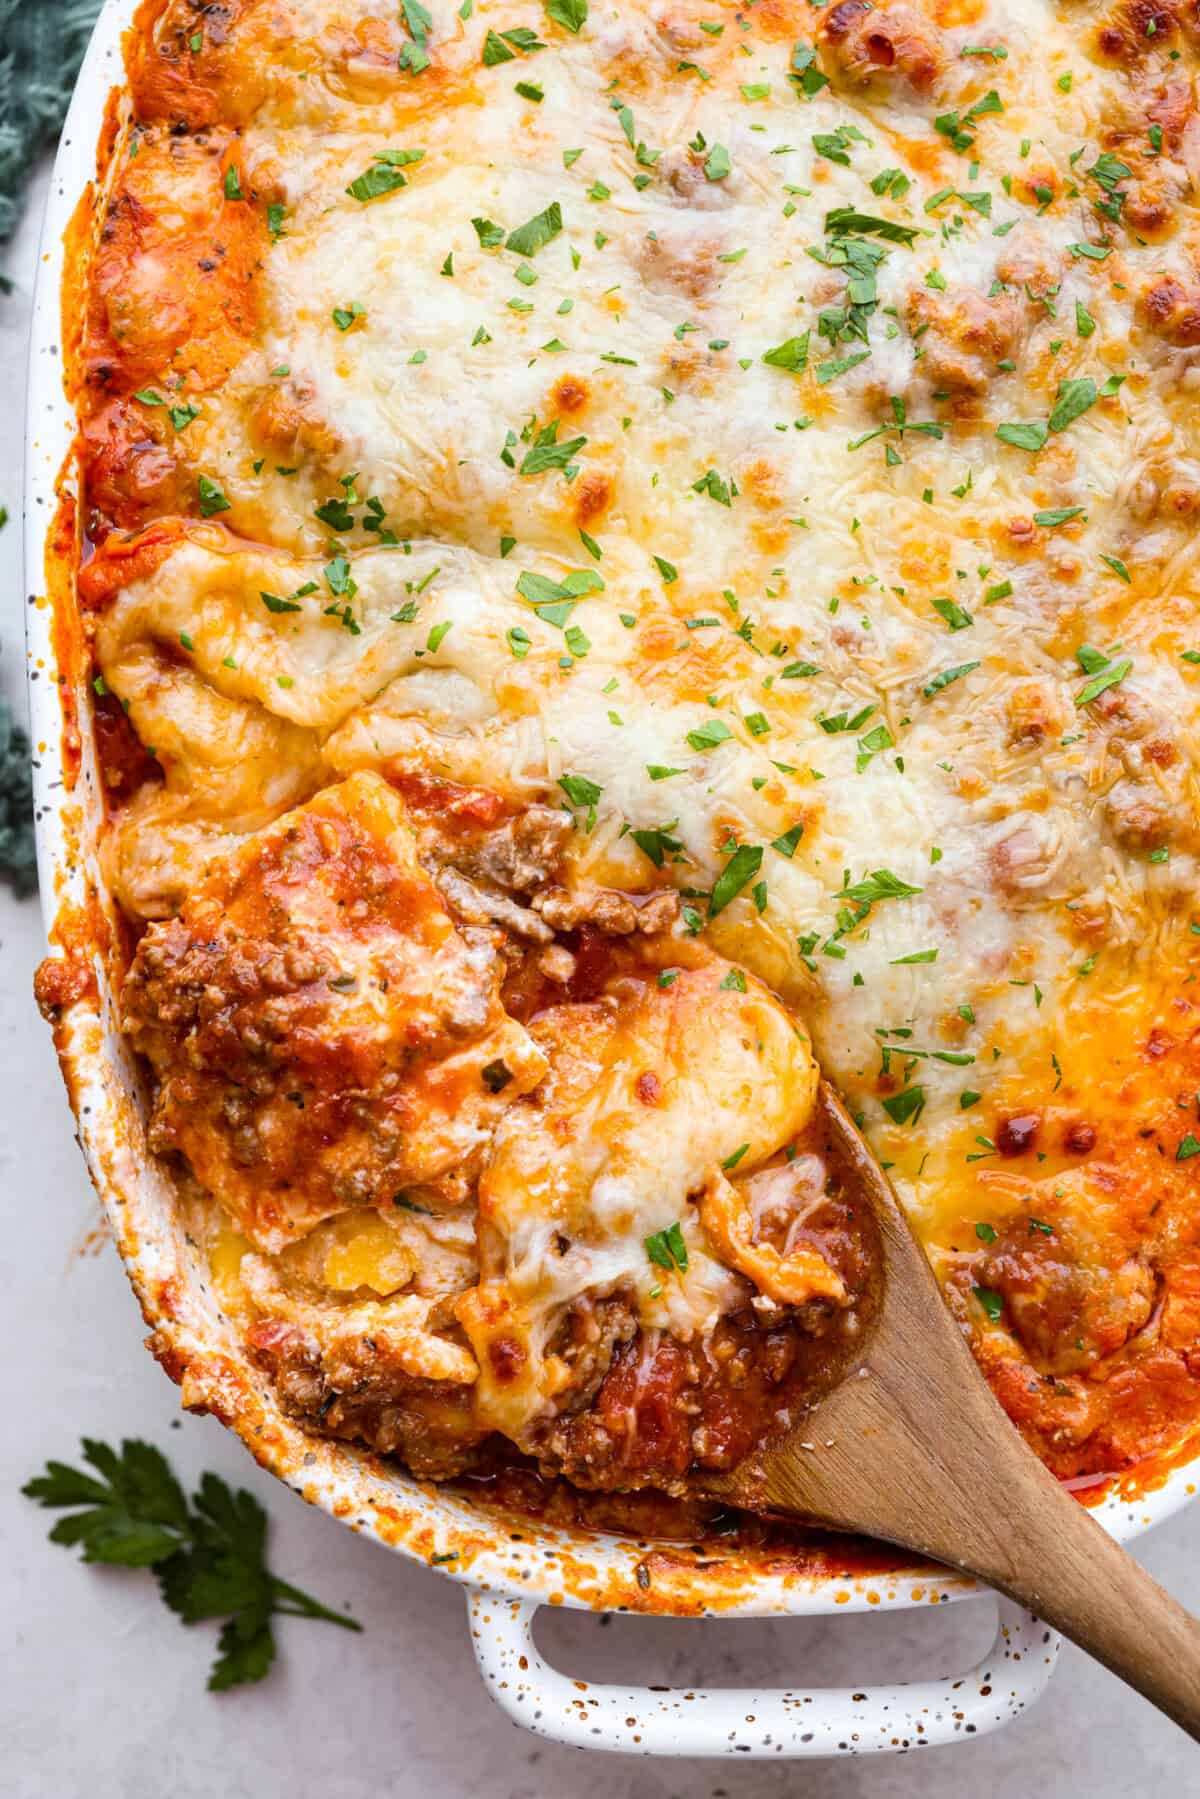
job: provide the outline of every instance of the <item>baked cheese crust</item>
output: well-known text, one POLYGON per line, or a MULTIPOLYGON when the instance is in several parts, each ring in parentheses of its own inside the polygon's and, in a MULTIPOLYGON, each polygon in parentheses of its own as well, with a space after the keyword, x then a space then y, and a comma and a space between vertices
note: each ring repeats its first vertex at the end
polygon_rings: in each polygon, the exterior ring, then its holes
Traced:
POLYGON ((1198 744, 1200 653, 1194 518, 1200 506, 1197 11, 1178 0, 1057 7, 1046 0, 471 1, 429 13, 417 0, 148 0, 128 40, 129 102, 73 337, 89 556, 80 574, 113 792, 107 866, 140 942, 127 989, 127 1026, 154 1069, 156 1139, 199 1183, 229 1301, 295 1407, 318 1422, 454 1471, 490 1430, 593 1484, 681 1481, 692 1458, 720 1464, 709 1413, 684 1449, 626 1459, 651 1343, 694 1358, 671 1392, 705 1388, 713 1355, 763 1357, 736 1332, 807 1330, 852 1306, 860 1267, 807 1127, 817 1060, 843 1091, 893 1178, 997 1395, 1057 1473, 1101 1477, 1172 1448, 1200 1417, 1198 744), (619 1376, 623 1425, 579 1448, 579 1414, 601 1417, 619 1376))

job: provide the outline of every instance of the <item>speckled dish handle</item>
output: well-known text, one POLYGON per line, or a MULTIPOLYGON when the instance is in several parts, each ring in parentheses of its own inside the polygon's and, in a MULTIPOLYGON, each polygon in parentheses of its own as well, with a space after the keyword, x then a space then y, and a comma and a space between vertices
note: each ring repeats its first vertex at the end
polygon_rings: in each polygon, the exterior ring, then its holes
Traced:
POLYGON ((998 1631, 981 1662, 961 1675, 870 1688, 712 1689, 629 1687, 581 1682, 556 1671, 544 1658, 532 1638, 538 1603, 474 1589, 468 1599, 472 1636, 479 1668, 492 1697, 514 1722, 549 1740, 577 1747, 645 1755, 787 1757, 897 1752, 952 1742, 998 1729, 1030 1706, 1047 1686, 1058 1656, 1059 1638, 1034 1616, 1005 1599, 994 1599, 998 1631))

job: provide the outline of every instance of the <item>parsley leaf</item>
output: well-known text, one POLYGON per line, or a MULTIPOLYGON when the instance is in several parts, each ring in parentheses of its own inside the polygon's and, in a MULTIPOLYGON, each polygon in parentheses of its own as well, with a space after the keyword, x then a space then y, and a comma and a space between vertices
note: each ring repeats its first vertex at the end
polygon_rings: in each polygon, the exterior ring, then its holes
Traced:
POLYGON ((85 1562, 156 1569, 163 1601, 187 1624, 220 1617, 225 1619, 208 1685, 213 1691, 264 1678, 275 1656, 271 1619, 277 1613, 325 1620, 355 1632, 362 1628, 356 1621, 331 1610, 269 1572, 265 1561, 267 1516, 249 1491, 232 1489, 212 1473, 204 1475, 190 1503, 161 1451, 142 1441, 125 1439, 119 1452, 97 1440, 83 1438, 84 1470, 53 1460, 21 1490, 38 1505, 65 1513, 50 1530, 51 1540, 65 1546, 81 1546, 85 1562))
POLYGON ((491 67, 515 60, 516 54, 494 30, 488 29, 482 52, 482 62, 485 67, 491 67))
POLYGON ((647 1256, 651 1263, 672 1272, 677 1268, 681 1272, 687 1271, 688 1263, 688 1253, 679 1221, 646 1238, 644 1244, 647 1256))
POLYGON ((570 804, 579 807, 593 807, 600 800, 603 791, 602 787, 587 777, 576 774, 568 774, 559 778, 558 783, 570 804))
MULTIPOLYGON (((1081 708, 1090 704, 1104 693, 1124 680, 1131 670, 1132 660, 1127 658, 1115 663, 1109 662, 1079 691, 1075 698, 1076 707, 1081 708)), ((1085 672, 1089 672, 1085 665, 1085 672)))
POLYGON ((731 484, 722 479, 715 469, 709 468, 692 486, 692 491, 707 495, 716 502, 727 507, 731 506, 731 492, 736 492, 736 488, 731 488, 731 484))
POLYGON ((1048 437, 1048 426, 1039 421, 1024 423, 1004 423, 997 427, 996 435, 999 440, 1019 449, 1035 452, 1044 447, 1048 437))
POLYGON ((855 233, 877 236, 887 241, 910 248, 920 234, 918 229, 873 215, 860 213, 849 207, 833 209, 825 217, 825 231, 836 234, 855 233))
POLYGON ((588 17, 588 7, 587 0, 544 0, 544 9, 548 18, 561 25, 573 34, 578 34, 588 17))
POLYGON ((925 1088, 918 1084, 904 1089, 883 1099, 883 1109, 894 1122, 899 1125, 916 1123, 924 1109, 926 1101, 925 1088))
POLYGON ((975 1286, 972 1290, 974 1297, 978 1300, 990 1322, 994 1324, 999 1322, 1003 1311, 1003 1296, 994 1290, 979 1286, 975 1286))
POLYGON ((1048 427, 1051 432, 1060 432, 1085 412, 1095 403, 1097 396, 1096 384, 1089 376, 1060 382, 1055 406, 1049 416, 1048 427))
POLYGON ((523 225, 509 234, 505 246, 510 251, 522 256, 532 256, 561 232, 563 225, 560 204, 556 201, 543 211, 535 215, 523 225))
POLYGON ((714 748, 731 738, 733 734, 729 727, 720 719, 714 719, 687 733, 686 739, 690 747, 698 751, 702 751, 714 748))
POLYGON ((767 365, 798 373, 804 371, 807 367, 810 332, 806 331, 802 335, 790 338, 762 355, 762 362, 767 365))
POLYGON ((945 621, 951 631, 957 631, 971 626, 974 621, 972 615, 951 598, 943 597, 932 600, 933 608, 945 621))
POLYGON ((557 438, 558 420, 553 421, 539 430, 533 446, 524 457, 517 472, 524 476, 530 476, 554 469, 561 470, 570 478, 573 474, 572 457, 587 444, 587 438, 582 436, 559 443, 557 438))
POLYGON ((431 65, 427 49, 428 34, 433 24, 432 16, 418 0, 401 0, 401 9, 405 24, 412 40, 402 48, 398 60, 398 68, 407 69, 412 76, 418 74, 431 65))
POLYGON ((737 848, 714 885, 709 904, 709 919, 714 918, 730 904, 759 871, 763 857, 762 846, 742 844, 737 848))
POLYGON ((203 517, 207 518, 231 508, 231 504, 218 484, 202 472, 198 477, 198 494, 200 510, 203 517))
POLYGON ((922 689, 924 697, 931 698, 953 683, 980 667, 980 662, 975 660, 970 662, 945 669, 935 676, 922 689))
POLYGON ((402 172, 403 167, 421 161, 425 153, 423 149, 378 152, 372 166, 348 185, 346 193, 363 204, 406 187, 407 179, 402 172))

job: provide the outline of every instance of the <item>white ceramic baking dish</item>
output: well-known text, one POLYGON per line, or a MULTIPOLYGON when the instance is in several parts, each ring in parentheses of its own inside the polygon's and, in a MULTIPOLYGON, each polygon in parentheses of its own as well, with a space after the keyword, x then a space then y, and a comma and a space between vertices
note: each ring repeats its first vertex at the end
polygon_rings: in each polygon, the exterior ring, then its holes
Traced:
MULTIPOLYGON (((679 1755, 819 1756, 901 1751, 991 1731, 1025 1709, 1044 1689, 1057 1658, 1057 1639, 1030 1615, 957 1577, 919 1572, 824 1577, 785 1571, 747 1552, 652 1543, 552 1528, 480 1509, 364 1452, 307 1436, 284 1416, 241 1350, 174 1215, 170 1185, 146 1147, 138 1076, 115 1028, 101 941, 110 905, 92 848, 101 812, 87 717, 90 689, 56 660, 47 558, 73 492, 73 418, 63 393, 59 319, 65 231, 95 175, 96 150, 112 91, 122 84, 120 38, 136 0, 108 0, 87 55, 58 155, 45 226, 34 314, 29 381, 26 508, 28 650, 42 898, 53 948, 95 965, 96 983, 65 1008, 57 1042, 87 1161, 152 1334, 150 1343, 192 1408, 210 1410, 235 1430, 257 1460, 311 1502, 392 1550, 432 1565, 466 1587, 475 1651, 490 1693, 514 1720, 545 1737, 593 1749, 679 1755), (802 1616, 888 1610, 972 1597, 997 1609, 993 1644, 978 1666, 946 1678, 859 1690, 801 1686, 790 1691, 629 1689, 570 1680, 548 1664, 533 1643, 532 1624, 541 1605, 681 1615, 802 1616), (84 725, 79 774, 68 786, 63 747, 65 709, 73 697, 84 725)), ((1182 1466, 1146 1497, 1111 1497, 1098 1514, 1115 1535, 1131 1536, 1186 1504, 1196 1493, 1195 1474, 1182 1466)))

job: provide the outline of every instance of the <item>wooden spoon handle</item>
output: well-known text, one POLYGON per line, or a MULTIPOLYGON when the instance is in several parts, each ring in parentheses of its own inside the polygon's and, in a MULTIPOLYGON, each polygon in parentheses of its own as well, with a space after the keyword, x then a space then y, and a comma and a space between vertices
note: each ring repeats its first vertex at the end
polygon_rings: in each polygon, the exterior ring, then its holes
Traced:
MULTIPOLYGON (((1200 1742, 1200 1623, 1123 1550, 1076 1500, 1047 1476, 1036 1514, 1024 1513, 1021 1534, 1002 1561, 968 1551, 963 1565, 1032 1610, 1150 1700, 1196 1740, 1200 1742)), ((1003 1510, 1004 1492, 998 1489, 994 1500, 1003 1510)))
POLYGON ((1200 1741, 1200 1624, 1151 1579, 1055 1479, 1013 1428, 983 1379, 885 1179, 836 1096, 826 1086, 821 1093, 827 1129, 878 1218, 886 1301, 860 1366, 819 1401, 780 1444, 736 1473, 727 1497, 888 1540, 980 1578, 1017 1600, 1102 1662, 1200 1741))

